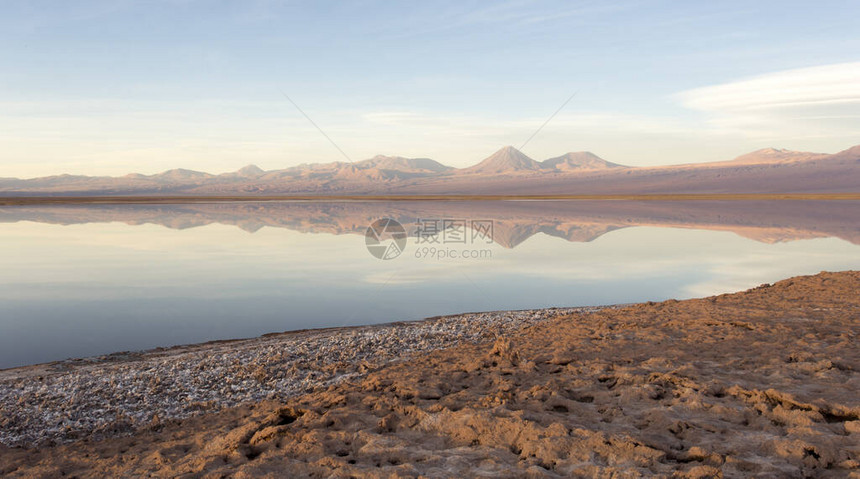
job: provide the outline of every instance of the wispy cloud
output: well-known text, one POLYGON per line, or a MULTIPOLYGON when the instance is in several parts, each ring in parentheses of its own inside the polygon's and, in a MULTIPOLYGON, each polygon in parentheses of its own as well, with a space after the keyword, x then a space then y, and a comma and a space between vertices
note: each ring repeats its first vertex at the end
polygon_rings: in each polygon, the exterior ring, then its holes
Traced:
POLYGON ((421 10, 413 15, 385 28, 390 38, 404 38, 428 35, 449 31, 466 30, 489 26, 496 27, 520 28, 551 23, 561 23, 570 24, 573 19, 578 18, 582 21, 593 21, 601 15, 613 13, 632 8, 636 2, 618 1, 583 1, 572 3, 564 8, 559 8, 551 3, 531 0, 509 0, 485 5, 462 2, 442 9, 435 5, 427 10, 421 10))
POLYGON ((701 87, 679 93, 676 98, 686 107, 709 115, 709 123, 713 128, 729 133, 739 133, 749 137, 834 137, 843 136, 857 131, 860 112, 860 62, 827 65, 775 72, 722 84, 701 87))
POLYGON ((777 72, 729 83, 698 88, 684 92, 679 95, 685 105, 696 110, 724 112, 772 109, 777 108, 800 106, 851 104, 860 103, 860 62, 828 65, 777 72))

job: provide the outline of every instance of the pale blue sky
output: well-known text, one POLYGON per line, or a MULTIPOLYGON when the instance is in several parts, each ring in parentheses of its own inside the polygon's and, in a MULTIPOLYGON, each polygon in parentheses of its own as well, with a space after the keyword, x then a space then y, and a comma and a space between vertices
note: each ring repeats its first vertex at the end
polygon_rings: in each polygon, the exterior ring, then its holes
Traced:
POLYGON ((3 1, 0 11, 0 176, 34 176, 65 172, 91 174, 152 173, 176 166, 223 173, 253 162, 267 169, 343 158, 279 93, 287 93, 356 161, 379 153, 430 157, 454 166, 469 166, 505 144, 519 146, 576 90, 578 96, 523 149, 538 160, 570 151, 589 150, 611 161, 635 166, 728 159, 751 150, 770 146, 832 153, 860 142, 860 35, 856 27, 859 2, 675 2, 642 0, 611 2, 527 1, 493 2, 297 2, 251 1, 87 2, 3 1))

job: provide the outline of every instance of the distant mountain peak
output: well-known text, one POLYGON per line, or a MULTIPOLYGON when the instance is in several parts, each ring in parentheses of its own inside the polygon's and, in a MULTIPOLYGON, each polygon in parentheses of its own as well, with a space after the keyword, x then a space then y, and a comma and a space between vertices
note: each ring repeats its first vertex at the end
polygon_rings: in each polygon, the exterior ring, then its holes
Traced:
POLYGON ((236 171, 239 176, 248 177, 258 177, 264 174, 266 171, 253 164, 250 164, 243 167, 236 171))
POLYGON ((363 168, 374 168, 398 171, 409 173, 438 173, 453 169, 434 160, 427 158, 409 158, 397 156, 376 155, 372 158, 354 163, 354 165, 363 168))
POLYGON ((841 159, 847 159, 860 160, 860 145, 857 145, 832 155, 834 158, 841 159))
POLYGON ((181 168, 175 168, 153 175, 153 177, 158 178, 181 179, 205 178, 213 176, 211 174, 203 172, 181 168))
POLYGON ((599 170, 614 168, 626 168, 625 166, 607 161, 588 151, 570 152, 558 157, 551 158, 541 162, 541 167, 563 171, 576 171, 599 170))
POLYGON ((254 164, 249 164, 237 170, 240 172, 263 172, 264 170, 254 164))
POLYGON ((476 165, 463 170, 475 173, 505 173, 523 171, 534 171, 542 169, 540 164, 512 146, 505 146, 494 153, 476 165))
POLYGON ((731 161, 732 163, 743 164, 752 164, 771 163, 790 162, 809 159, 815 159, 826 156, 822 154, 809 152, 803 152, 774 148, 770 147, 754 151, 738 157, 731 161))

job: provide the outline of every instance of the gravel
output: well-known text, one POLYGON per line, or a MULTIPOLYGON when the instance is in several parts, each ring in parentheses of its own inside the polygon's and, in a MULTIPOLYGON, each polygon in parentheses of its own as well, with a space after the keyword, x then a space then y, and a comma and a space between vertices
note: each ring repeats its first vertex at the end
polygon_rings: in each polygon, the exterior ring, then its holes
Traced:
POLYGON ((509 333, 521 327, 556 316, 596 310, 600 308, 549 309, 472 313, 428 319, 423 321, 273 334, 253 339, 217 342, 140 352, 119 353, 92 358, 71 360, 0 371, 0 443, 9 446, 31 446, 69 442, 83 438, 99 439, 128 434, 145 427, 158 427, 162 422, 263 400, 279 400, 362 375, 366 372, 415 353, 451 346, 464 341, 480 341, 509 333))

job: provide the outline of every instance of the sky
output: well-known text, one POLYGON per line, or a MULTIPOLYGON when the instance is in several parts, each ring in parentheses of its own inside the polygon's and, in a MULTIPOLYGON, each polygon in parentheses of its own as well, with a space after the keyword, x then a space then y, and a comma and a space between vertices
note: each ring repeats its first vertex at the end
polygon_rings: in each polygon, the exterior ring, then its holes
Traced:
POLYGON ((272 170, 304 163, 359 160, 381 154, 431 158, 457 168, 474 164, 504 145, 513 145, 539 161, 571 151, 591 151, 609 161, 635 166, 726 160, 765 147, 833 153, 860 143, 860 34, 856 27, 860 1, 673 2, 654 0, 616 1, 499 1, 352 2, 212 1, 5 1, 0 7, 0 177, 30 177, 64 173, 99 175, 149 174, 177 167, 220 173, 253 164, 272 170), (326 134, 321 134, 292 101, 326 134))

